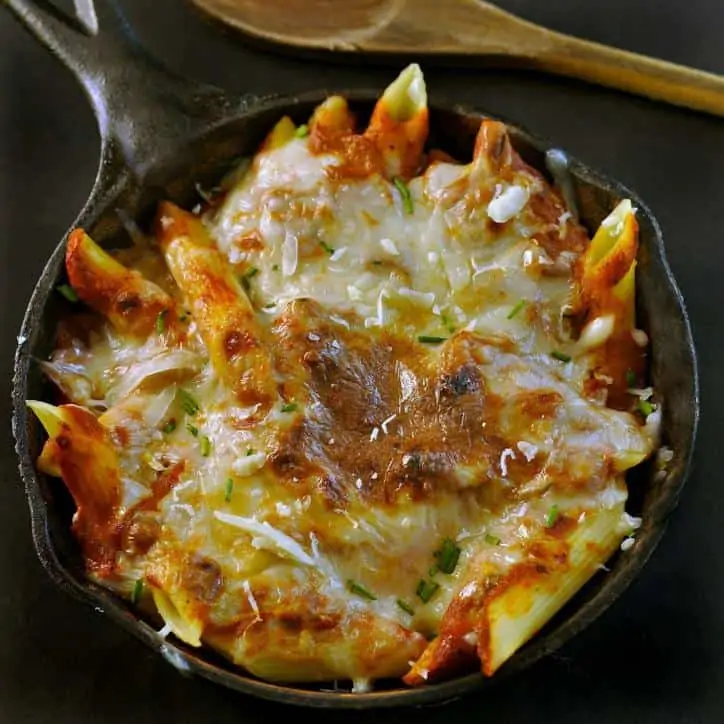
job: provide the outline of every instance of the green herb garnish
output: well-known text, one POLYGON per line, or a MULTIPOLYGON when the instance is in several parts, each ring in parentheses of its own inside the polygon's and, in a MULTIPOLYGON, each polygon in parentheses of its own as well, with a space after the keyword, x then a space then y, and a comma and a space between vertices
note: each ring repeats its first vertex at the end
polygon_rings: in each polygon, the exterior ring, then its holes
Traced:
POLYGON ((193 396, 185 390, 181 389, 177 392, 181 406, 185 413, 191 416, 195 415, 199 412, 200 406, 193 396))
POLYGON ((309 133, 309 128, 307 124, 302 124, 297 128, 295 132, 295 136, 299 138, 305 138, 309 133))
POLYGON ((286 403, 281 407, 281 411, 286 413, 296 411, 298 407, 297 403, 292 402, 290 403, 286 403))
POLYGON ((323 240, 319 240, 319 244, 324 251, 331 256, 335 251, 335 249, 328 244, 323 240))
POLYGON ((654 412, 656 408, 654 404, 649 401, 650 400, 639 399, 637 406, 638 410, 646 417, 647 417, 654 412))
POLYGON ((566 363, 571 361, 571 356, 557 350, 551 351, 551 356, 556 359, 562 362, 566 363))
POLYGON ((411 606, 401 599, 396 599, 397 606, 402 610, 411 616, 415 615, 414 614, 414 610, 411 606))
POLYGON ((160 335, 165 331, 166 327, 166 318, 169 310, 165 309, 158 313, 155 324, 156 332, 160 335))
POLYGON ((172 418, 163 426, 162 430, 164 434, 169 434, 173 432, 177 428, 177 424, 176 420, 172 418))
POLYGON ((200 450, 202 456, 206 457, 210 456, 212 444, 210 438, 207 436, 202 436, 200 443, 200 450))
POLYGON ((442 342, 446 341, 446 337, 437 336, 429 335, 419 335, 417 339, 420 343, 433 344, 438 344, 442 342))
POLYGON ((439 550, 435 551, 433 555, 436 559, 437 563, 437 568, 444 573, 450 574, 455 570, 460 556, 461 550, 451 538, 445 538, 439 550))
POLYGON ((250 286, 250 280, 257 275, 259 271, 257 267, 251 267, 242 275, 241 279, 241 283, 245 290, 249 292, 250 286))
POLYGON ((248 448, 246 451, 246 456, 251 456, 253 453, 254 455, 254 450, 252 448, 248 448))
POLYGON ((234 482, 232 478, 228 478, 226 482, 225 489, 225 495, 224 499, 226 503, 230 502, 233 489, 234 482))
POLYGON ((57 287, 57 291, 61 294, 70 302, 75 303, 79 301, 79 297, 73 287, 68 284, 62 284, 57 287))
POLYGON ((524 308, 526 304, 525 300, 521 299, 516 303, 508 314, 506 319, 512 319, 524 308))
POLYGON ((558 519, 559 515, 559 511, 558 506, 554 504, 549 510, 545 518, 545 527, 549 528, 553 527, 558 519))
POLYGON ((632 369, 628 369, 625 376, 626 382, 628 387, 631 388, 635 387, 637 380, 636 374, 632 369))
POLYGON ((433 581, 427 581, 421 578, 416 590, 416 595, 425 603, 429 602, 431 599, 440 588, 439 584, 433 581))
POLYGON ((500 538, 492 534, 489 533, 485 535, 485 542, 491 545, 492 545, 496 546, 500 544, 501 540, 500 538))
POLYGON ((273 264, 272 267, 272 271, 279 271, 279 264, 273 264))
POLYGON ((195 426, 189 423, 186 426, 187 430, 195 437, 197 437, 199 433, 199 429, 195 426))
POLYGON ((377 597, 364 586, 350 579, 347 582, 347 587, 350 592, 361 597, 365 598, 369 600, 377 600, 377 597))
POLYGON ((395 177, 392 181, 400 194, 405 212, 410 215, 412 215, 414 211, 413 202, 409 188, 401 178, 395 177))
POLYGON ((136 606, 139 602, 143 591, 144 584, 142 579, 139 579, 135 582, 131 597, 131 603, 136 606))
POLYGON ((448 332, 452 335, 456 330, 455 326, 447 315, 444 312, 441 316, 441 319, 448 332))

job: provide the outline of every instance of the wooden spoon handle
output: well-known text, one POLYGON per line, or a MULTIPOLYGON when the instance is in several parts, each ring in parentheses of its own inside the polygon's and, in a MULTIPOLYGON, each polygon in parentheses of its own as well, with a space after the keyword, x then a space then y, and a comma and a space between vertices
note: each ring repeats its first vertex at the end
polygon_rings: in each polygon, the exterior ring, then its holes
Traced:
POLYGON ((538 69, 584 80, 724 117, 724 77, 719 75, 603 45, 593 42, 549 31, 544 31, 549 41, 537 52, 526 57, 530 65, 538 69))

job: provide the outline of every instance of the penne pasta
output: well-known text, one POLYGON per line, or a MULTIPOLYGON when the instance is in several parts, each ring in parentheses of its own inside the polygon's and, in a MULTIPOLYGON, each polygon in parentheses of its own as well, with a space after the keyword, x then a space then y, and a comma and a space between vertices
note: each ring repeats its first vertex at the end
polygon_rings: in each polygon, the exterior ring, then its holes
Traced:
POLYGON ((488 178, 492 177, 499 178, 502 173, 510 170, 513 164, 514 153, 505 124, 485 118, 481 123, 476 137, 473 155, 473 172, 476 177, 488 178))
POLYGON ((404 69, 393 83, 389 85, 375 106, 368 126, 364 135, 371 140, 382 156, 385 174, 389 178, 401 177, 406 179, 414 175, 421 165, 423 150, 428 134, 429 115, 427 105, 427 95, 425 83, 420 67, 416 64, 411 64, 404 69))
POLYGON ((355 120, 344 97, 335 95, 328 98, 316 108, 310 120, 309 126, 311 139, 319 145, 328 144, 333 138, 348 136, 355 133, 355 120))
POLYGON ((296 128, 293 122, 288 116, 283 116, 277 123, 264 141, 260 150, 262 152, 272 151, 282 147, 292 139, 295 135, 296 128))
POLYGON ((152 585, 151 591, 156 610, 170 631, 186 644, 195 647, 200 647, 204 624, 203 619, 197 616, 186 606, 187 600, 182 593, 169 594, 152 585))
POLYGON ((523 645, 547 623, 600 568, 630 531, 623 524, 623 505, 619 504, 609 509, 587 512, 576 528, 561 517, 557 530, 570 529, 570 535, 555 534, 555 527, 548 538, 535 543, 529 560, 510 569, 505 575, 501 575, 486 548, 470 562, 467 575, 462 581, 442 620, 439 634, 403 679, 410 685, 418 685, 449 677, 478 657, 485 675, 491 676, 523 645))
POLYGON ((425 649, 426 641, 422 635, 407 630, 396 622, 364 612, 356 613, 323 605, 323 611, 308 612, 300 603, 285 601, 271 608, 265 605, 265 598, 258 596, 254 601, 258 611, 250 611, 241 627, 244 633, 240 636, 226 632, 209 632, 208 640, 226 653, 232 661, 243 665, 254 675, 266 680, 280 682, 298 682, 300 665, 306 671, 310 681, 359 680, 375 680, 398 675, 425 649), (344 620, 347 634, 342 642, 335 634, 333 622, 344 620), (299 634, 299 630, 317 632, 314 637, 299 634))
POLYGON ((217 373, 242 404, 269 406, 276 394, 269 354, 263 343, 262 334, 250 301, 228 265, 211 241, 200 219, 168 202, 159 205, 157 236, 172 275, 186 297, 217 373))
POLYGON ((44 445, 38 463, 40 470, 49 475, 62 478, 72 496, 76 506, 73 522, 73 530, 81 545, 89 569, 100 576, 110 573, 115 552, 120 500, 120 474, 116 451, 107 431, 94 415, 84 408, 72 404, 56 406, 41 401, 28 401, 28 406, 35 414, 49 436, 44 445))
POLYGON ((478 654, 482 662, 483 672, 490 677, 517 650, 544 626, 600 568, 616 550, 627 532, 622 528, 623 504, 616 507, 587 514, 563 545, 553 542, 545 553, 543 558, 519 573, 513 570, 506 581, 492 591, 484 606, 484 613, 478 624, 478 654))
MULTIPOLYGON (((644 368, 644 351, 636 342, 633 335, 635 327, 635 288, 636 258, 638 246, 638 228, 631 202, 625 199, 603 220, 581 260, 579 267, 579 312, 584 318, 581 340, 586 344, 592 328, 606 326, 611 328, 606 337, 600 336, 592 351, 600 371, 614 381, 610 388, 610 405, 617 407, 628 407, 632 401, 626 390, 631 387, 630 378, 639 379, 644 368)), ((585 344, 590 350, 592 345, 585 344)))
POLYGON ((174 305, 172 298, 156 285, 145 279, 138 273, 127 268, 102 249, 81 229, 75 229, 70 235, 66 252, 66 267, 70 283, 80 299, 107 318, 114 327, 123 333, 145 336, 153 332, 160 314, 173 315, 174 305))

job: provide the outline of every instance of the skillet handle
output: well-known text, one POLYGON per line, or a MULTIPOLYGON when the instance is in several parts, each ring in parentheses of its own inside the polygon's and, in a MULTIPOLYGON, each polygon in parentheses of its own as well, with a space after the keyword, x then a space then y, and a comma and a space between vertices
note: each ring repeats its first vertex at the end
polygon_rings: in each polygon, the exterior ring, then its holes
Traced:
POLYGON ((168 156, 233 112, 242 110, 257 99, 250 96, 240 98, 227 94, 219 88, 193 81, 165 67, 148 54, 123 16, 116 0, 74 0, 78 17, 72 18, 53 6, 49 0, 3 0, 8 7, 29 31, 73 73, 82 85, 92 106, 98 123, 104 156, 119 150, 127 168, 141 177, 156 159, 168 156))

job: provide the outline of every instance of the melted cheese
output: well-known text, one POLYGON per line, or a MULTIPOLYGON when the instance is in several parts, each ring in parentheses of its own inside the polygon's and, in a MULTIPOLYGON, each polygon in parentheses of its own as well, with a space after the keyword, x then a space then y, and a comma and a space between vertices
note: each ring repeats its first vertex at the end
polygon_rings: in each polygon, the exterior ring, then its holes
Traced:
MULTIPOLYGON (((484 584, 474 571, 503 578, 538 555, 536 546, 551 539, 558 517, 571 527, 600 511, 614 511, 621 521, 616 544, 632 529, 624 517, 624 471, 647 457, 656 445, 655 434, 631 413, 607 408, 605 395, 586 386, 595 371, 588 352, 612 333, 605 319, 592 322, 578 343, 569 336, 564 319, 575 285, 573 269, 579 253, 569 212, 557 211, 553 220, 533 208, 536 195, 552 193, 538 176, 522 168, 513 179, 481 178, 475 166, 436 161, 409 183, 411 210, 396 185, 375 173, 361 179, 339 176, 340 156, 313 153, 307 138, 294 138, 282 146, 262 151, 218 207, 205 213, 204 222, 219 250, 246 281, 249 295, 275 359, 279 398, 260 420, 255 407, 243 408, 215 374, 192 318, 180 336, 161 333, 139 342, 98 321, 84 340, 70 334, 45 368, 70 398, 101 413, 119 452, 124 515, 151 528, 148 547, 129 535, 116 553, 113 573, 101 582, 124 592, 135 578, 143 576, 174 616, 195 622, 193 632, 257 675, 276 680, 370 679, 404 674, 426 647, 425 636, 438 633, 454 600, 465 601, 484 584), (461 556, 452 573, 430 572, 443 539, 455 541, 461 556), (427 601, 417 593, 421 579, 439 586, 427 601), (199 403, 191 415, 178 401, 180 389, 199 403), (541 243, 541 234, 554 235, 557 246, 541 243)), ((122 258, 177 296, 155 251, 145 247, 122 258)), ((466 646, 478 646, 478 633, 460 629, 466 646)), ((559 528, 556 540, 566 540, 568 528, 559 528)))

